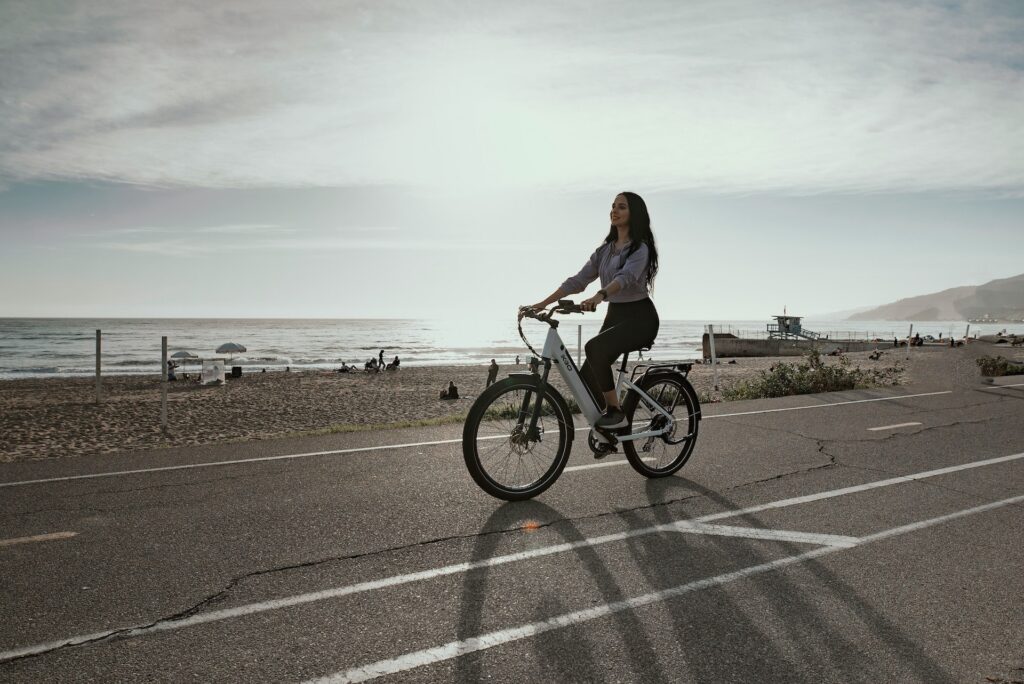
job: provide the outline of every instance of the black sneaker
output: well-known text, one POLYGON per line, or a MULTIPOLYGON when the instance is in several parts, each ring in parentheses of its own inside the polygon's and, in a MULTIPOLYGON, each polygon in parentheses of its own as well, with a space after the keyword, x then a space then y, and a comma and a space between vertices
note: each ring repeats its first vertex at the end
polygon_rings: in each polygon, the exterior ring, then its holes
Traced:
POLYGON ((607 429, 612 429, 624 427, 628 424, 626 416, 622 410, 618 408, 608 408, 605 412, 603 416, 596 421, 595 426, 607 429))

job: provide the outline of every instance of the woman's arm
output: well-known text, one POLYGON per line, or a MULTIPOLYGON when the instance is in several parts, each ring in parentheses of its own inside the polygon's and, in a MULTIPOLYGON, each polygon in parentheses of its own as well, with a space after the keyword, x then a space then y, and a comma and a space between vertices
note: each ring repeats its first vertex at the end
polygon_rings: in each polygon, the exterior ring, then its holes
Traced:
POLYGON ((619 288, 637 286, 645 282, 649 259, 649 250, 646 244, 641 244, 629 257, 620 269, 606 289, 611 293, 613 292, 610 287, 611 284, 618 283, 619 288))
POLYGON ((569 293, 565 291, 560 287, 550 295, 536 304, 530 305, 530 308, 538 309, 542 309, 554 302, 567 296, 569 293))
POLYGON ((531 308, 544 308, 552 303, 569 295, 582 292, 588 284, 597 278, 599 274, 598 270, 600 259, 600 248, 597 249, 575 276, 571 276, 557 289, 551 295, 531 306, 531 308))
POLYGON ((583 310, 588 311, 595 311, 597 305, 616 293, 622 289, 622 286, 618 280, 612 280, 603 290, 607 296, 603 296, 600 291, 592 297, 581 302, 580 305, 583 310))

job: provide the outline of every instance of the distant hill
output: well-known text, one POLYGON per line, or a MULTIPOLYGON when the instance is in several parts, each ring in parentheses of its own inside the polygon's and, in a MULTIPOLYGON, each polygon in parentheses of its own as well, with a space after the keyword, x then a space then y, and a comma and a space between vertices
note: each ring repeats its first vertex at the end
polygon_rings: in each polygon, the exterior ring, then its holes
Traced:
POLYGON ((869 306, 860 307, 838 311, 822 312, 810 313, 803 316, 804 320, 815 320, 820 321, 822 320, 829 321, 850 320, 855 315, 874 308, 869 306))
POLYGON ((1008 278, 994 280, 979 286, 967 286, 952 288, 936 293, 902 299, 895 302, 854 314, 846 319, 851 321, 864 320, 912 320, 917 321, 966 320, 986 317, 1003 321, 1024 321, 1024 274, 1008 278))

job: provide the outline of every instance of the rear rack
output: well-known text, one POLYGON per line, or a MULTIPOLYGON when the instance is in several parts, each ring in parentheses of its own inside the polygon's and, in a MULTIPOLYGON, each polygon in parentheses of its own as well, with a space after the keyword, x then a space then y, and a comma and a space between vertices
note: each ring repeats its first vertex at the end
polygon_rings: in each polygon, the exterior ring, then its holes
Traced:
POLYGON ((684 362, 680 363, 658 364, 639 364, 633 368, 631 376, 631 381, 638 384, 638 377, 641 379, 649 374, 677 372, 686 377, 692 368, 693 364, 689 362, 684 362), (643 373, 639 373, 642 369, 643 373))

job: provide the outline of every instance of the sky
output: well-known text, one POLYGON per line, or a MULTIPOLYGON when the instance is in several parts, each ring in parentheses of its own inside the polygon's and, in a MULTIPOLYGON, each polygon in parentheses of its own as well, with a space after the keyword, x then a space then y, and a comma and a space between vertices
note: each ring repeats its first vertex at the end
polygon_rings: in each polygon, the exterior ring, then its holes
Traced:
POLYGON ((664 319, 763 319, 782 310, 810 315, 850 310, 1024 272, 1024 8, 1020 2, 629 2, 415 2, 64 2, 4 0, 0 13, 0 316, 162 317, 492 318, 544 297, 578 269, 607 232, 610 203, 622 189, 642 194, 649 206, 662 266, 652 295, 664 319))

